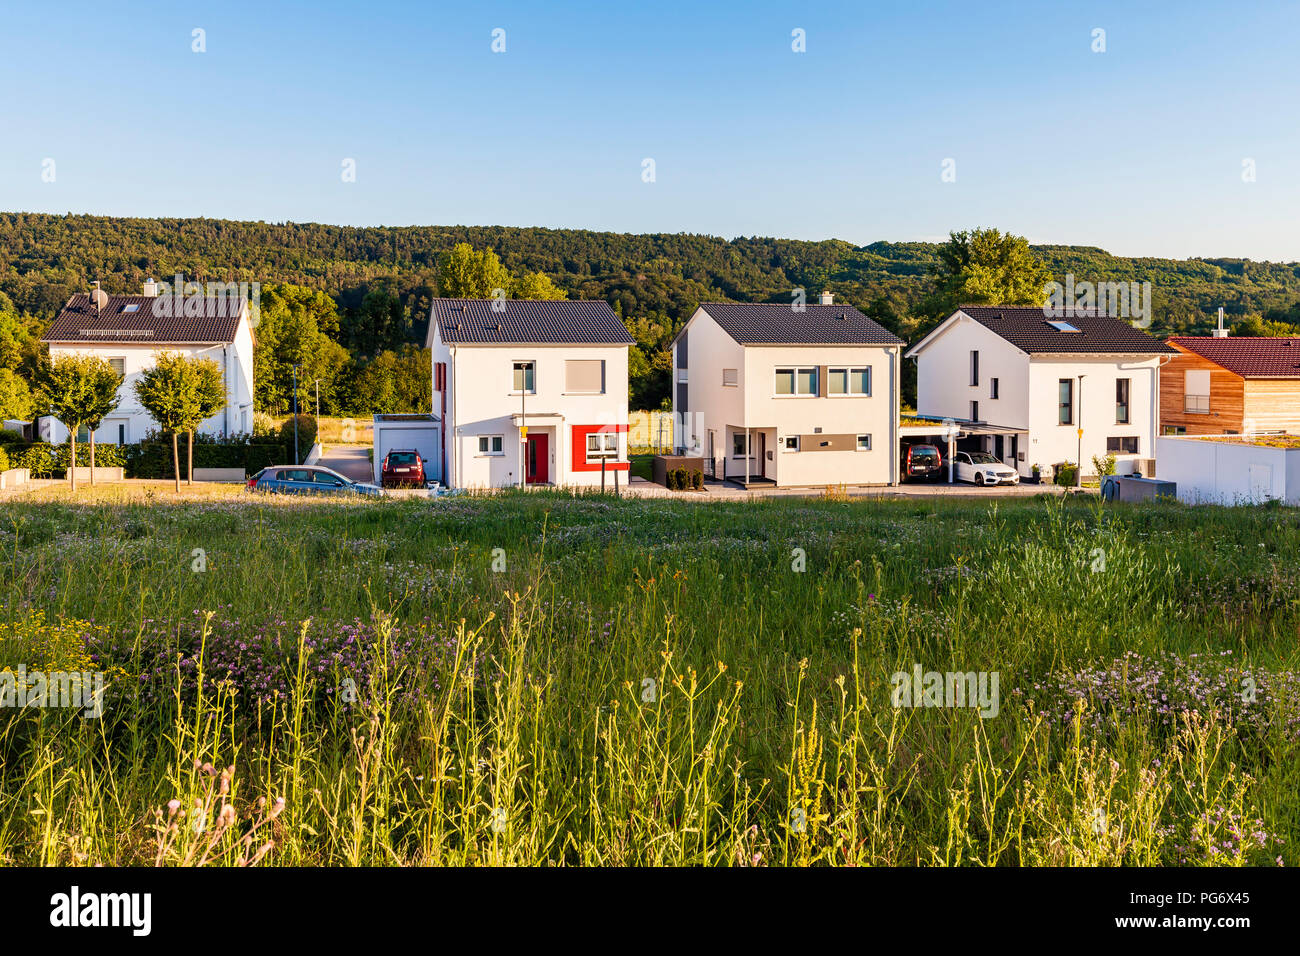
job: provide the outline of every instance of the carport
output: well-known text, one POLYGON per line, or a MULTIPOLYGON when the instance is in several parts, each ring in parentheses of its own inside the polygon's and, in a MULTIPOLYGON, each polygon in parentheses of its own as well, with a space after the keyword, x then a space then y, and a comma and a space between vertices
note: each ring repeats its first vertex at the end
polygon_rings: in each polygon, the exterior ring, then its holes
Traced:
POLYGON ((903 446, 917 444, 933 444, 943 448, 948 467, 948 483, 955 482, 954 455, 956 451, 988 451, 1019 472, 1019 462, 1024 459, 1027 430, 978 422, 943 420, 921 417, 911 419, 900 427, 898 455, 901 460, 903 446))

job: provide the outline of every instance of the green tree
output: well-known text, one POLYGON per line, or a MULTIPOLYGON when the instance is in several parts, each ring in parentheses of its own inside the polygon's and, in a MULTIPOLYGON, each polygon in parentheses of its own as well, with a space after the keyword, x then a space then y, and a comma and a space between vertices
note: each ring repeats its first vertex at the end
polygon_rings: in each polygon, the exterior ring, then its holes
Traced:
POLYGON ((67 355, 54 359, 44 373, 41 388, 53 415, 68 429, 70 446, 69 473, 72 491, 76 491, 76 438, 79 428, 86 427, 90 433, 92 453, 92 484, 93 480, 93 430, 99 426, 105 416, 117 403, 117 389, 121 379, 106 360, 92 355, 67 355))
POLYGON ((935 268, 936 286, 924 308, 934 320, 946 317, 963 304, 1041 305, 1046 299, 1046 285, 1052 277, 1040 258, 1033 252, 1025 238, 990 229, 950 232, 950 240, 938 248, 938 263, 935 268))
POLYGON ((8 368, 0 368, 0 419, 13 419, 27 421, 34 416, 36 405, 30 387, 24 379, 8 368))
POLYGON ((459 243, 441 259, 439 275, 439 292, 442 297, 480 299, 497 297, 496 289, 508 290, 513 286, 511 274, 491 248, 477 251, 468 243, 459 243))
MULTIPOLYGON (((1250 337, 1291 337, 1300 336, 1300 325, 1290 323, 1256 315, 1251 315, 1236 323, 1231 328, 1231 334, 1235 336, 1250 337)), ((1273 314, 1286 314, 1284 313, 1269 313, 1273 314)))
POLYGON ((300 393, 320 379, 323 405, 330 406, 350 362, 348 351, 329 336, 338 332, 338 315, 336 302, 323 292, 289 284, 283 284, 263 291, 254 354, 254 374, 256 410, 278 414, 287 411, 291 404, 294 366, 300 366, 298 378, 300 393))
POLYGON ((211 359, 190 359, 174 353, 161 353, 157 358, 154 366, 143 372, 134 387, 138 400, 163 430, 171 433, 173 453, 175 492, 180 492, 178 436, 180 432, 192 432, 205 418, 202 392, 205 373, 198 367, 206 362, 221 373, 211 359))
POLYGON ((563 300, 567 298, 566 292, 561 288, 555 285, 547 274, 538 272, 530 272, 523 275, 514 281, 511 291, 512 298, 527 300, 563 300))
MULTIPOLYGON (((215 361, 209 359, 191 360, 192 370, 195 377, 195 398, 199 417, 195 425, 211 417, 224 408, 227 403, 225 383, 220 367, 215 361)), ((188 433, 187 456, 187 484, 193 485, 193 462, 194 426, 190 426, 188 433)))

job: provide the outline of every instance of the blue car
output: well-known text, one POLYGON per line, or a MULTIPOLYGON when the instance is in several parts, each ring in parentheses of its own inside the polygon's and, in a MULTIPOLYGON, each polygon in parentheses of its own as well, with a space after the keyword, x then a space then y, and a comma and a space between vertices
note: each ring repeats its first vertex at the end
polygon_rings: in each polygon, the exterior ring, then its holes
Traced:
POLYGON ((247 480, 248 491, 255 491, 288 494, 356 494, 378 496, 383 493, 378 485, 356 482, 328 468, 316 465, 300 465, 296 466, 269 466, 247 480))

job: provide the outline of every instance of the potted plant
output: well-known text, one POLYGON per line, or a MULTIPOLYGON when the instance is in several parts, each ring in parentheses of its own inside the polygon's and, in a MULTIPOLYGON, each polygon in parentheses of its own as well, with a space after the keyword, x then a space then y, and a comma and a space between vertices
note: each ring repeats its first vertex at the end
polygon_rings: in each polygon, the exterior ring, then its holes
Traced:
POLYGON ((1040 483, 1042 475, 1042 467, 1039 463, 1033 463, 1031 470, 1032 474, 1031 483, 1040 483))

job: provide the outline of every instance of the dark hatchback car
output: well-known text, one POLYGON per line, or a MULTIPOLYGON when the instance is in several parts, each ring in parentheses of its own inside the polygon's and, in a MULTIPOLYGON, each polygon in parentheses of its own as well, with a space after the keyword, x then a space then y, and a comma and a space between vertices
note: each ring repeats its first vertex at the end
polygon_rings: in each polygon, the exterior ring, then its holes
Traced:
POLYGON ((383 487, 417 486, 422 487, 426 485, 426 477, 425 462, 416 450, 392 450, 385 456, 381 470, 381 482, 383 487))
POLYGON ((328 468, 302 465, 298 466, 270 466, 260 471, 248 480, 247 487, 249 491, 289 494, 345 494, 378 495, 382 493, 380 487, 373 484, 356 482, 328 468))
POLYGON ((945 474, 945 467, 939 447, 932 444, 916 444, 907 446, 903 449, 902 466, 902 476, 904 480, 928 481, 942 478, 945 474))

